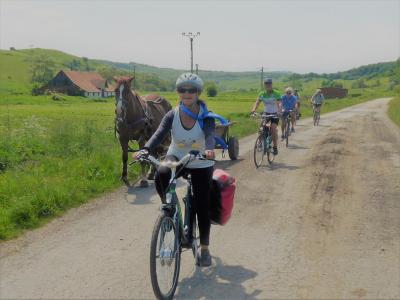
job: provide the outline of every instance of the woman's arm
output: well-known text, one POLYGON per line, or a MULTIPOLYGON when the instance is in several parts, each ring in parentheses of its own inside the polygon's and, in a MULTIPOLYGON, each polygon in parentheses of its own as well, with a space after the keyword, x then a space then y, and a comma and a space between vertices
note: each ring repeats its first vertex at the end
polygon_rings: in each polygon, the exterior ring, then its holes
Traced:
POLYGON ((167 135, 170 131, 171 130, 174 117, 174 114, 175 110, 171 110, 164 116, 157 130, 147 142, 144 147, 145 148, 151 151, 152 151, 159 145, 163 142, 167 135))

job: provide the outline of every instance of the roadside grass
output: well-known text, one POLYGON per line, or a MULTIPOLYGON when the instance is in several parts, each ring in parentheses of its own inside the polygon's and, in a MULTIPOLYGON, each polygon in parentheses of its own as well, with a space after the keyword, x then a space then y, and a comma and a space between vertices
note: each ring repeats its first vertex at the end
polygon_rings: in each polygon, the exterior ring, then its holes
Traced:
POLYGON ((394 98, 389 102, 388 114, 390 118, 393 122, 399 126, 400 126, 400 96, 398 96, 394 98))
MULTIPOLYGON (((26 229, 35 228, 60 215, 70 208, 78 206, 95 196, 120 186, 121 160, 120 146, 114 135, 114 99, 100 100, 65 96, 63 101, 55 101, 49 96, 9 95, 11 96, 0 96, 0 240, 14 238, 26 229)), ((257 93, 247 92, 224 92, 213 98, 203 97, 211 110, 238 123, 233 126, 231 134, 240 138, 255 132, 259 123, 248 116, 257 93)), ((327 100, 323 108, 323 113, 336 110, 381 96, 372 92, 366 96, 336 100, 327 100)), ((302 113, 304 117, 312 116, 311 106, 303 100, 302 113)), ((176 93, 161 93, 175 106, 178 102, 176 93)), ((139 173, 137 167, 129 168, 130 181, 136 179, 139 173)))

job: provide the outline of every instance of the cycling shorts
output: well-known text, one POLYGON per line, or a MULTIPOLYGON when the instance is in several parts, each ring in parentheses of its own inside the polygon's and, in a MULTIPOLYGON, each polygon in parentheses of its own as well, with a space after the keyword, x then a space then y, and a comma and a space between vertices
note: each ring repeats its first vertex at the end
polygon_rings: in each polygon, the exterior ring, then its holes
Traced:
MULTIPOLYGON (((271 124, 275 124, 278 125, 279 123, 279 118, 277 114, 278 113, 273 114, 275 115, 274 117, 270 117, 264 118, 267 122, 267 124, 269 120, 271 120, 271 124)), ((267 115, 271 115, 272 114, 264 113, 263 112, 263 116, 267 115)))

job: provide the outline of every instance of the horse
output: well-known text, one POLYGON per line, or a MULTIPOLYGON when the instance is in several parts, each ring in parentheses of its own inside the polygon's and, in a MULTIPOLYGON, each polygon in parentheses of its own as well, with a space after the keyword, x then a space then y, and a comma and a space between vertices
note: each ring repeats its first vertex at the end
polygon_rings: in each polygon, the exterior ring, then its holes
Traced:
MULTIPOLYGON (((122 151, 122 159, 123 165, 121 178, 124 183, 129 186, 129 181, 127 175, 127 170, 128 152, 133 151, 129 146, 129 141, 133 140, 138 142, 140 149, 142 149, 147 141, 157 129, 162 119, 167 112, 172 109, 171 104, 164 98, 158 95, 151 94, 143 97, 138 95, 138 93, 131 89, 131 82, 134 77, 123 77, 116 79, 115 98, 116 96, 115 121, 115 132, 118 136, 122 151)), ((155 151, 158 156, 164 155, 170 143, 170 137, 167 137, 159 147, 155 151)), ((141 172, 142 178, 140 182, 140 187, 148 187, 148 182, 145 177, 146 173, 145 165, 141 162, 141 172)), ((148 179, 153 179, 155 170, 153 166, 148 179)))

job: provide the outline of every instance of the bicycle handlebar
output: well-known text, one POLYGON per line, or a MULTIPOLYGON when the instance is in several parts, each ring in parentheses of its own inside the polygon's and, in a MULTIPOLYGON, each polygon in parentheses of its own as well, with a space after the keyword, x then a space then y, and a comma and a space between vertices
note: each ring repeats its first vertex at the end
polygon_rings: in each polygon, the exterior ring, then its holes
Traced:
POLYGON ((138 157, 137 161, 131 162, 134 163, 138 161, 141 162, 147 162, 152 164, 158 167, 163 166, 164 166, 171 169, 175 169, 179 166, 181 165, 185 165, 190 162, 196 160, 210 160, 212 159, 207 159, 202 156, 198 151, 192 151, 183 157, 181 160, 177 161, 165 161, 161 162, 156 158, 150 154, 144 154, 138 157))
POLYGON ((268 118, 278 118, 277 114, 268 114, 253 112, 255 113, 251 113, 250 116, 253 117, 268 118))

